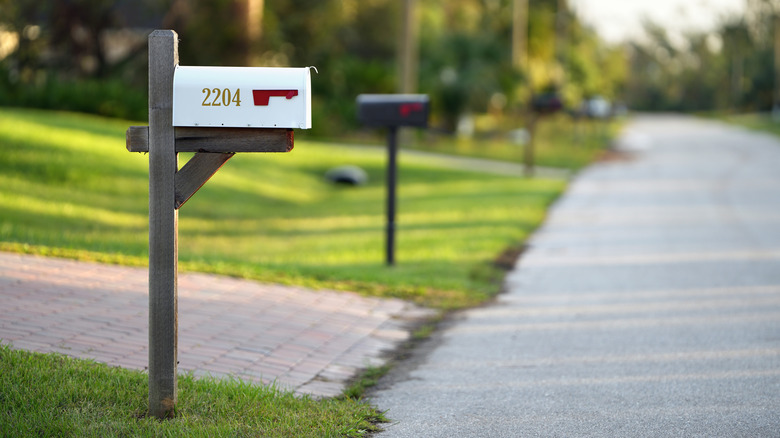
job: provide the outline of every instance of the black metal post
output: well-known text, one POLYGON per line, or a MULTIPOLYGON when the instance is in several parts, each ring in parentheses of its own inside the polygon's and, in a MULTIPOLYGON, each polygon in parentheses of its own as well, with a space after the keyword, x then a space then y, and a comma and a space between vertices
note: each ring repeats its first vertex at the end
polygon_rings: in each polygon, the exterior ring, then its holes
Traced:
POLYGON ((388 156, 387 179, 387 204, 386 211, 387 215, 386 234, 386 265, 393 266, 395 262, 394 252, 395 240, 395 215, 397 167, 396 163, 397 151, 397 136, 398 128, 395 126, 389 126, 387 135, 388 141, 388 156))

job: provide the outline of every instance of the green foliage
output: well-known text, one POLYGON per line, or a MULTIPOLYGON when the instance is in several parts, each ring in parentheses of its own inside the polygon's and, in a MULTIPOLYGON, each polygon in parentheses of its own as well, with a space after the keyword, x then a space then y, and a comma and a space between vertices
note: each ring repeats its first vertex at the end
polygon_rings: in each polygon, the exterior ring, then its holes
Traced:
MULTIPOLYGON (((574 119, 565 114, 561 113, 545 117, 537 124, 537 137, 535 141, 535 162, 537 166, 574 170, 578 170, 590 164, 604 154, 611 140, 616 137, 624 121, 620 119, 596 120, 584 118, 574 119)), ((523 146, 502 133, 509 128, 495 124, 495 118, 483 116, 475 118, 477 130, 486 134, 476 138, 426 135, 409 146, 415 149, 471 157, 519 163, 523 162, 523 146)), ((510 118, 505 118, 503 123, 515 123, 510 118)))
POLYGON ((648 110, 703 111, 712 110, 753 111, 766 111, 771 109, 775 103, 774 38, 775 18, 780 12, 780 2, 765 0, 751 0, 746 3, 745 15, 725 17, 713 32, 693 32, 682 35, 682 42, 672 37, 662 25, 650 22, 646 23, 645 30, 649 38, 644 43, 632 43, 631 80, 628 86, 628 100, 633 108, 648 110))
POLYGON ((383 415, 367 404, 350 398, 315 400, 308 397, 296 397, 293 393, 233 380, 196 379, 189 375, 180 376, 178 382, 179 397, 175 418, 163 421, 145 416, 148 391, 147 375, 141 372, 123 369, 55 354, 41 354, 15 350, 0 344, 0 436, 29 437, 48 436, 73 437, 137 436, 142 437, 175 436, 350 437, 358 437, 376 429, 376 424, 385 421, 383 415))
POLYGON ((17 106, 74 111, 135 120, 147 120, 147 92, 145 87, 132 84, 120 78, 103 80, 95 79, 62 79, 57 75, 39 71, 35 80, 31 81, 25 86, 19 81, 12 81, 9 73, 0 67, 0 106, 17 106))
POLYGON ((708 115, 734 124, 739 125, 754 130, 768 132, 780 137, 780 124, 771 114, 763 113, 754 113, 731 115, 720 113, 716 113, 708 115))
MULTIPOLYGON (((544 217, 545 209, 565 185, 562 181, 535 180, 455 169, 445 164, 400 153, 397 252, 398 265, 389 269, 383 262, 385 148, 353 147, 300 141, 290 154, 242 154, 233 158, 179 211, 179 265, 181 269, 211 272, 274 282, 357 291, 368 294, 398 297, 441 308, 457 308, 479 303, 497 291, 499 285, 492 281, 500 271, 489 264, 504 248, 525 239, 544 217), (325 170, 343 164, 359 165, 369 173, 370 183, 362 187, 338 187, 324 181, 325 170), (495 275, 484 275, 486 268, 495 275)), ((145 264, 147 256, 148 193, 147 156, 127 153, 124 138, 127 122, 73 114, 4 109, 0 111, 0 143, 5 151, 0 157, 0 249, 40 253, 121 263, 145 264)))
POLYGON ((127 47, 127 53, 123 57, 109 56, 109 45, 105 38, 110 30, 120 27, 118 6, 115 0, 58 0, 47 2, 32 0, 0 0, 0 30, 4 45, 16 40, 15 50, 0 56, 0 105, 81 111, 110 116, 137 119, 146 119, 146 74, 137 74, 146 70, 145 43, 127 47))
MULTIPOLYGON (((320 73, 313 78, 315 123, 312 135, 331 137, 356 129, 354 98, 361 93, 388 93, 397 92, 397 48, 401 30, 401 2, 393 0, 263 0, 262 26, 250 33, 244 0, 144 0, 139 4, 106 0, 56 0, 52 2, 0 0, 0 28, 20 36, 18 48, 0 63, 0 104, 87 111, 107 115, 134 118, 144 113, 134 96, 145 97, 145 38, 137 33, 123 43, 131 46, 119 59, 109 55, 109 30, 152 25, 176 29, 180 37, 180 60, 185 65, 317 66, 320 73), (104 98, 88 91, 98 88, 111 96, 104 98), (53 88, 61 98, 47 97, 53 88), (122 84, 129 92, 119 95, 122 84), (67 94, 60 89, 77 91, 67 94)), ((568 104, 577 106, 582 98, 595 94, 618 98, 624 77, 619 52, 606 49, 591 30, 583 26, 571 11, 558 11, 559 0, 530 1, 528 41, 530 64, 524 72, 510 62, 513 0, 421 0, 417 1, 419 45, 418 91, 432 96, 435 125, 451 132, 461 115, 501 111, 512 112, 529 101, 530 93, 550 88, 561 88, 568 104)))
POLYGON ((314 124, 311 134, 329 137, 338 136, 357 127, 355 103, 356 96, 361 93, 391 93, 396 91, 395 46, 399 29, 399 2, 388 0, 361 1, 353 0, 320 0, 314 1, 266 0, 261 65, 273 65, 316 66, 319 72, 312 79, 314 124))
POLYGON ((443 41, 437 41, 435 46, 424 46, 422 50, 421 65, 424 81, 421 85, 422 89, 429 90, 433 100, 432 105, 442 116, 444 129, 454 131, 459 117, 471 110, 487 110, 490 99, 495 95, 512 96, 516 85, 520 78, 520 73, 509 64, 509 60, 493 35, 488 34, 470 35, 463 33, 453 33, 444 37, 443 41))
POLYGON ((360 399, 364 396, 366 390, 376 385, 380 379, 390 371, 391 367, 390 365, 384 365, 380 367, 369 367, 361 373, 361 374, 344 392, 340 397, 343 399, 351 399, 355 400, 360 399))
POLYGON ((247 52, 250 46, 257 43, 247 40, 244 34, 245 28, 238 23, 240 16, 233 0, 195 0, 188 2, 187 12, 177 16, 171 27, 176 30, 180 38, 179 47, 179 53, 182 64, 191 65, 205 65, 240 66, 246 63, 247 52), (232 26, 222 26, 219 32, 212 31, 218 23, 232 23, 232 26))

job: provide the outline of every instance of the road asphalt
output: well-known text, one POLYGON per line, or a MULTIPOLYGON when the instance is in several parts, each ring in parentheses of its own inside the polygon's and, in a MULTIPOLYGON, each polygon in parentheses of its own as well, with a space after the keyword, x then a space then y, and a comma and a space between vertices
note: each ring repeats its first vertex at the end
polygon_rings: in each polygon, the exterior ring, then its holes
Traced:
POLYGON ((636 116, 615 145, 621 153, 582 172, 555 206, 506 280, 506 292, 489 305, 455 314, 443 327, 379 383, 369 399, 393 421, 378 437, 761 437, 780 437, 780 141, 774 137, 706 120, 670 115, 636 116))

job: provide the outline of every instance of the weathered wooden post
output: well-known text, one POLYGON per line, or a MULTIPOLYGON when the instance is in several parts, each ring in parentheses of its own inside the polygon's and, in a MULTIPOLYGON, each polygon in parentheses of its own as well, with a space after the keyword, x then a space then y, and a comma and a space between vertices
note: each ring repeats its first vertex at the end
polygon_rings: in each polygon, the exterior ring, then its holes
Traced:
POLYGON ((387 185, 386 216, 386 263, 389 267, 395 264, 395 233, 397 162, 397 136, 399 126, 427 127, 429 112, 429 100, 427 95, 397 94, 363 94, 357 97, 358 113, 358 118, 364 125, 376 127, 385 127, 389 130, 387 134, 388 152, 387 185))
POLYGON ((178 65, 178 36, 173 30, 157 30, 149 35, 149 126, 132 126, 126 132, 126 147, 131 152, 149 152, 149 415, 161 418, 174 416, 177 399, 177 315, 178 210, 221 166, 237 152, 287 152, 293 149, 293 128, 311 128, 310 68, 288 68, 182 67, 178 65), (194 156, 179 170, 177 157, 179 152, 195 152, 194 156))
POLYGON ((543 116, 549 115, 559 111, 564 107, 560 96, 556 93, 546 93, 541 95, 532 96, 526 122, 526 127, 528 134, 528 140, 525 146, 523 158, 524 166, 524 176, 533 178, 535 166, 535 155, 537 128, 538 123, 543 116))
POLYGON ((172 124, 173 110, 173 76, 178 60, 178 38, 176 32, 169 30, 156 30, 149 37, 149 288, 149 414, 160 418, 172 415, 177 399, 177 273, 178 251, 178 211, 175 207, 175 176, 178 169, 178 161, 175 146, 174 128, 172 124))

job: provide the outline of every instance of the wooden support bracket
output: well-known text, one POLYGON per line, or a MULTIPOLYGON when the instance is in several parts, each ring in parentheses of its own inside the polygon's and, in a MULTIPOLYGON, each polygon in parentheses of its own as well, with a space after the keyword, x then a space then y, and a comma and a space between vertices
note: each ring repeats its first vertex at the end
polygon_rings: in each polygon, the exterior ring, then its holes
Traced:
POLYGON ((230 159, 234 154, 232 153, 210 153, 198 152, 175 174, 175 208, 178 209, 218 171, 226 161, 230 159))

